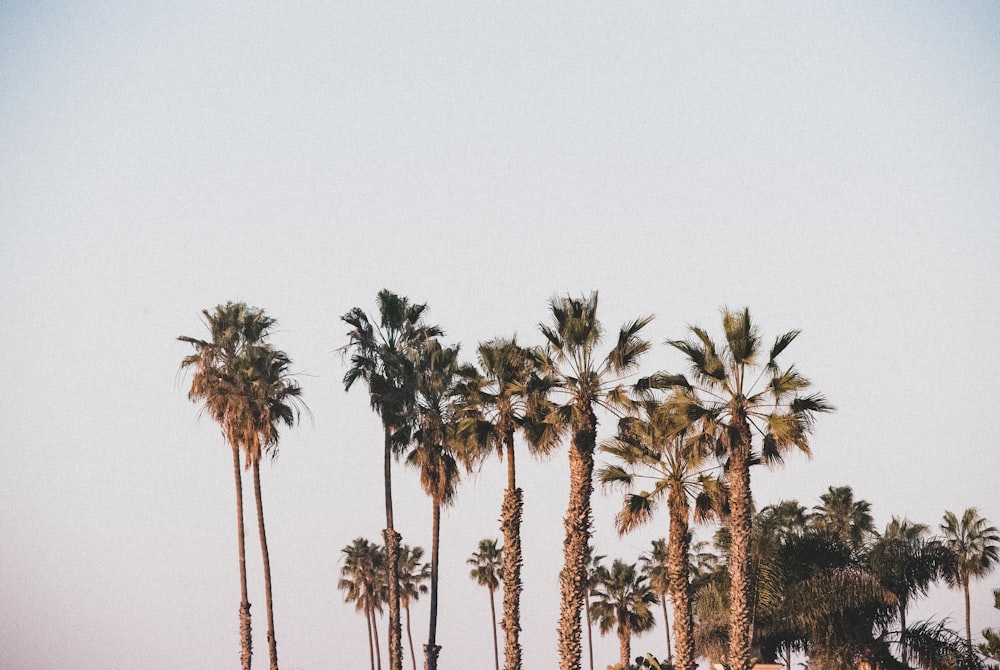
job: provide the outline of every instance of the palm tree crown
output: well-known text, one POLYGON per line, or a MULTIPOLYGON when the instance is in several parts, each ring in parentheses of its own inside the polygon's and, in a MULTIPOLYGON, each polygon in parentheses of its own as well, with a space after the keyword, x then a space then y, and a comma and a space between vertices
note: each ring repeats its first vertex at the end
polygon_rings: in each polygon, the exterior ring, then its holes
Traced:
POLYGON ((971 630, 969 584, 972 578, 979 579, 990 573, 1000 559, 1000 532, 979 514, 978 510, 973 507, 965 510, 960 520, 953 512, 946 512, 941 527, 944 537, 944 544, 951 556, 951 564, 944 573, 949 584, 963 589, 965 601, 966 635, 967 644, 971 647, 971 630))
POLYGON ((647 582, 647 578, 638 571, 635 564, 628 564, 616 558, 609 571, 604 572, 603 578, 592 591, 591 612, 597 619, 600 631, 603 635, 616 628, 619 639, 622 666, 627 668, 630 658, 630 641, 633 634, 648 631, 654 627, 655 621, 651 606, 660 602, 647 582))

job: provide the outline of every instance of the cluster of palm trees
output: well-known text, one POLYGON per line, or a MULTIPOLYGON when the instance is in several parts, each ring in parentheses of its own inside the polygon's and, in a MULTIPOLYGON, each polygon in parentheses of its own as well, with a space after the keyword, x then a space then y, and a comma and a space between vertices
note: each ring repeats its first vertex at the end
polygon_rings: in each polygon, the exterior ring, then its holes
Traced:
MULTIPOLYGON (((345 390, 362 382, 382 426, 383 482, 386 521, 379 546, 360 538, 346 548, 341 587, 369 623, 372 666, 381 665, 374 614, 387 608, 389 670, 403 670, 402 611, 426 589, 430 602, 428 638, 423 646, 425 669, 436 670, 441 647, 437 635, 441 509, 453 501, 462 474, 493 455, 506 460, 507 478, 500 513, 501 549, 485 540, 471 560, 474 579, 489 589, 492 609, 494 593, 502 585, 502 628, 505 670, 522 670, 520 635, 522 489, 518 487, 515 467, 519 442, 533 455, 548 454, 568 437, 570 484, 566 513, 558 634, 560 668, 579 670, 582 664, 582 616, 619 635, 623 666, 628 664, 631 635, 652 626, 652 606, 673 603, 673 666, 679 670, 694 670, 697 655, 708 655, 734 670, 749 670, 763 645, 766 571, 774 539, 760 534, 761 514, 754 518, 751 466, 778 464, 791 448, 809 453, 809 438, 816 416, 833 408, 795 367, 777 361, 799 333, 791 330, 766 348, 748 310, 722 310, 722 339, 717 341, 701 328, 691 326, 689 339, 665 342, 686 357, 690 370, 638 375, 640 359, 653 345, 641 336, 652 316, 625 323, 605 348, 596 292, 582 297, 558 296, 549 302, 549 321, 539 324, 543 345, 523 347, 514 337, 486 340, 477 347, 476 365, 460 361, 460 347, 442 344, 443 329, 425 321, 427 307, 385 289, 377 294, 377 313, 353 308, 341 318, 350 328, 341 351, 346 361, 345 390), (604 569, 590 544, 596 456, 599 450, 614 462, 595 473, 602 486, 622 488, 625 498, 615 521, 621 534, 650 521, 665 501, 670 533, 638 567, 618 560, 604 569), (429 566, 421 564, 422 550, 406 548, 393 523, 392 478, 394 462, 401 461, 416 469, 431 504, 432 534, 429 566), (691 547, 690 523, 720 519, 724 550, 720 558, 691 547), (608 411, 619 419, 614 437, 597 441, 598 416, 608 411)), ((300 408, 298 386, 288 378, 288 358, 265 342, 273 321, 254 308, 231 303, 205 314, 211 339, 180 338, 196 347, 182 365, 195 370, 190 396, 218 421, 233 452, 238 491, 240 484, 239 451, 259 482, 257 464, 261 452, 275 453, 278 423, 293 424, 300 408)), ((249 666, 250 642, 242 537, 242 510, 238 501, 241 572, 244 580, 241 613, 244 667, 249 666)), ((272 669, 277 668, 262 510, 257 484, 258 517, 264 554, 272 669)), ((815 634, 806 640, 819 659, 824 648, 815 634)), ((868 632, 886 621, 879 609, 868 632)), ((824 537, 853 542, 826 529, 824 537)), ((407 616, 410 657, 416 666, 407 616)), ((495 662, 499 670, 498 642, 494 637, 495 662)), ((801 637, 786 648, 803 648, 801 637)))

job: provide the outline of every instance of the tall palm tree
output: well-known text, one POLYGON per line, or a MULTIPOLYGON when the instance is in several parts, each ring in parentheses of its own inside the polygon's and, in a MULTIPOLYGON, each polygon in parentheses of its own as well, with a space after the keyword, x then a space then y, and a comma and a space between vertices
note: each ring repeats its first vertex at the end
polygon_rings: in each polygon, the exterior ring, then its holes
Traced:
POLYGON ((440 526, 441 508, 453 503, 460 477, 459 462, 469 463, 458 426, 456 397, 460 374, 458 347, 444 347, 435 339, 430 339, 415 353, 416 379, 416 429, 412 435, 413 447, 406 457, 406 463, 419 469, 421 486, 432 501, 432 536, 429 628, 428 641, 425 647, 425 670, 436 670, 441 647, 436 638, 438 609, 440 526))
POLYGON ((736 311, 723 309, 722 320, 725 342, 720 348, 704 329, 691 327, 693 338, 688 340, 668 340, 667 344, 682 352, 690 363, 693 382, 682 375, 654 375, 650 385, 681 387, 688 393, 675 395, 679 415, 689 417, 692 435, 698 430, 716 443, 721 457, 725 459, 730 494, 728 523, 731 537, 728 565, 730 580, 730 622, 728 664, 729 670, 750 670, 751 583, 750 562, 752 538, 752 494, 750 482, 750 465, 760 460, 770 463, 779 463, 784 452, 795 447, 809 454, 808 436, 816 414, 833 410, 821 394, 800 395, 811 385, 792 365, 782 371, 776 359, 800 333, 794 330, 778 337, 764 362, 760 334, 747 309, 736 311))
POLYGON ((343 548, 344 563, 341 569, 341 578, 338 582, 338 588, 345 591, 345 602, 355 602, 356 610, 364 613, 367 626, 371 668, 375 670, 377 666, 381 670, 381 659, 375 615, 376 610, 381 612, 387 584, 386 559, 384 548, 371 543, 366 538, 356 538, 353 543, 343 548))
POLYGON ((860 550, 865 541, 875 535, 875 526, 871 511, 871 504, 864 500, 855 500, 852 488, 848 486, 829 486, 827 493, 820 495, 821 504, 814 507, 814 511, 810 518, 810 524, 817 530, 831 535, 839 539, 844 545, 856 550, 860 550))
POLYGON ((961 587, 964 594, 966 643, 971 648, 970 596, 969 587, 971 578, 982 578, 991 572, 1000 558, 1000 534, 995 526, 989 525, 988 520, 981 516, 976 508, 972 507, 965 510, 960 520, 953 512, 946 511, 941 526, 944 544, 951 556, 952 561, 944 575, 951 587, 961 587))
POLYGON ((622 418, 617 437, 602 443, 602 451, 616 459, 621 465, 608 465, 599 472, 599 480, 606 485, 618 485, 626 490, 623 507, 616 517, 616 526, 621 535, 651 520, 660 499, 666 499, 669 516, 669 541, 665 548, 667 590, 674 602, 674 635, 677 652, 676 667, 682 670, 692 670, 696 667, 691 587, 688 561, 691 538, 689 523, 693 510, 696 521, 705 521, 724 506, 724 491, 719 482, 703 467, 708 456, 704 441, 687 441, 681 428, 686 424, 674 412, 674 404, 660 401, 649 392, 637 402, 638 415, 622 418), (633 491, 639 481, 649 481, 652 490, 633 491))
POLYGON ((484 455, 494 453, 502 459, 506 456, 507 484, 503 498, 500 521, 503 535, 503 616, 501 623, 505 636, 505 670, 522 670, 522 648, 519 640, 522 554, 520 533, 523 505, 523 491, 516 484, 515 450, 515 433, 519 430, 526 439, 529 451, 534 455, 547 455, 558 443, 560 436, 558 427, 543 420, 552 408, 546 396, 552 385, 550 379, 540 374, 538 368, 539 352, 521 347, 514 337, 494 339, 480 344, 478 350, 480 373, 469 376, 460 386, 460 394, 464 403, 462 428, 473 435, 478 448, 484 455))
POLYGON ((591 502, 598 406, 615 407, 628 402, 627 392, 621 382, 622 376, 635 370, 640 356, 650 348, 650 343, 638 336, 642 328, 651 321, 651 315, 623 325, 611 350, 602 358, 597 350, 604 332, 597 316, 598 294, 594 291, 588 298, 555 297, 550 300, 551 325, 539 324, 547 343, 545 369, 557 379, 568 398, 551 415, 556 423, 570 426, 571 440, 569 451, 570 479, 569 499, 565 518, 564 565, 560 574, 560 614, 558 634, 562 670, 581 670, 581 630, 580 611, 584 601, 591 520, 591 502))
MULTIPOLYGON (((351 327, 348 344, 339 350, 345 355, 350 354, 350 366, 343 380, 347 391, 359 380, 364 381, 368 388, 371 408, 380 416, 383 427, 384 487, 386 526, 383 532, 390 575, 398 575, 401 536, 394 530, 391 479, 391 467, 393 456, 408 428, 415 401, 416 374, 412 352, 429 338, 442 334, 439 327, 425 324, 422 319, 427 304, 411 304, 407 298, 382 289, 377 296, 379 319, 376 323, 360 308, 353 308, 341 318, 351 327)), ((402 654, 399 583, 396 577, 389 579, 388 589, 390 670, 402 670, 402 654)))
POLYGON ((497 627, 494 595, 501 582, 501 571, 503 550, 497 544, 497 539, 484 539, 479 542, 477 551, 467 560, 467 564, 473 566, 469 576, 481 586, 485 586, 488 590, 489 594, 496 670, 499 670, 499 660, 497 634, 497 627))
POLYGON ((413 669, 416 670, 416 663, 410 623, 410 603, 418 600, 419 596, 428 592, 428 587, 424 582, 430 579, 431 564, 419 562, 423 559, 423 548, 418 546, 412 548, 408 545, 402 545, 400 552, 400 559, 398 564, 401 605, 406 615, 406 629, 413 669))
MULTIPOLYGON (((291 396, 298 397, 297 386, 287 380, 280 356, 263 343, 276 322, 260 309, 248 306, 240 301, 217 306, 213 312, 204 309, 202 314, 211 337, 206 340, 180 335, 179 340, 193 345, 195 352, 182 359, 181 370, 193 369, 192 384, 188 396, 193 401, 203 403, 204 408, 219 425, 232 451, 236 493, 238 549, 241 594, 240 613, 241 668, 249 670, 252 656, 251 618, 247 587, 245 541, 240 450, 246 451, 248 462, 252 462, 251 450, 258 453, 263 440, 266 447, 276 443, 277 432, 267 433, 270 407, 269 382, 275 383, 274 392, 280 395, 284 387, 291 396), (265 372, 277 358, 277 381, 265 372)), ((275 398, 279 414, 285 410, 283 398, 275 398)))
POLYGON ((601 633, 605 634, 615 627, 619 639, 621 666, 625 668, 629 667, 632 634, 651 630, 656 623, 650 606, 658 603, 658 598, 647 583, 647 578, 638 571, 635 564, 628 564, 616 558, 613 563, 604 580, 594 589, 591 606, 593 613, 597 619, 601 633))

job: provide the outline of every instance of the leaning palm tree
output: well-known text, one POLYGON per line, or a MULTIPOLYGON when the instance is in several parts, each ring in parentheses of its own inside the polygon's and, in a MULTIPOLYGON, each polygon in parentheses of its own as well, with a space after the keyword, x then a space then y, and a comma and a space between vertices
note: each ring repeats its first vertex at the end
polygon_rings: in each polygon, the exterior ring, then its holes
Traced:
POLYGON ((500 518, 503 537, 503 617, 500 623, 505 635, 505 670, 522 670, 522 649, 519 639, 522 553, 520 532, 523 506, 523 490, 517 487, 515 460, 515 433, 520 431, 526 439, 529 452, 536 456, 548 454, 558 443, 561 434, 556 425, 543 420, 552 408, 546 396, 552 385, 551 380, 538 372, 538 351, 522 348, 513 337, 509 339, 500 338, 481 343, 477 349, 481 373, 469 375, 459 388, 463 404, 461 429, 472 435, 478 450, 484 455, 493 453, 507 461, 507 485, 504 493, 500 518))
POLYGON ((766 359, 762 361, 761 338, 748 310, 734 311, 723 309, 722 316, 725 343, 720 348, 703 328, 691 327, 692 340, 667 340, 669 345, 683 353, 689 361, 693 380, 680 375, 657 374, 650 378, 650 386, 677 386, 687 393, 674 395, 678 415, 688 417, 692 436, 699 432, 716 443, 720 456, 725 459, 730 496, 728 521, 731 539, 728 566, 730 581, 730 621, 728 663, 729 670, 749 670, 750 664, 752 501, 749 466, 755 462, 780 463, 782 454, 794 446, 809 454, 808 436, 816 414, 833 410, 821 394, 800 395, 811 385, 792 365, 782 371, 776 359, 800 333, 796 329, 777 338, 766 359))
POLYGON ((495 669, 499 670, 499 660, 497 634, 497 627, 494 595, 501 582, 501 571, 503 551, 497 544, 497 539, 484 539, 479 542, 477 551, 467 560, 467 564, 473 566, 469 576, 481 586, 488 588, 490 604, 495 662, 495 669))
POLYGON ((260 309, 251 307, 242 302, 229 302, 215 308, 214 312, 203 310, 204 321, 209 330, 210 338, 206 340, 185 336, 177 338, 194 346, 195 352, 185 357, 181 364, 181 369, 193 369, 192 384, 188 396, 192 401, 204 403, 203 410, 219 423, 224 437, 232 451, 236 495, 238 548, 241 595, 240 612, 241 668, 249 670, 252 657, 251 619, 247 585, 242 483, 240 453, 253 439, 254 430, 247 420, 249 412, 244 375, 248 350, 262 343, 275 322, 260 309))
POLYGON ((953 512, 946 511, 941 527, 944 544, 951 556, 951 564, 945 572, 946 579, 952 587, 961 587, 964 594, 966 641, 971 650, 970 592, 969 587, 971 578, 982 578, 991 572, 1000 558, 1000 534, 974 507, 966 509, 960 520, 953 512))
MULTIPOLYGON (((343 380, 347 391, 359 380, 366 382, 369 391, 371 408, 380 416, 383 428, 384 489, 386 524, 383 534, 386 548, 389 574, 395 576, 398 572, 401 536, 394 530, 391 479, 391 467, 393 456, 407 429, 414 406, 416 378, 412 352, 429 338, 442 334, 438 327, 425 324, 422 319, 426 304, 411 304, 407 298, 382 289, 377 296, 379 319, 376 323, 360 308, 354 308, 341 318, 351 327, 348 344, 339 350, 345 355, 350 354, 350 366, 343 380)), ((402 652, 399 584, 396 577, 389 579, 388 589, 390 670, 402 670, 402 652)))
POLYGON ((338 588, 345 591, 345 602, 355 602, 356 610, 364 613, 367 626, 371 668, 381 670, 381 658, 375 614, 376 609, 381 613, 386 581, 386 561, 384 549, 363 538, 357 538, 342 550, 344 554, 344 563, 341 569, 341 578, 338 582, 338 588))
POLYGON ((658 598, 647 583, 647 578, 638 571, 635 564, 627 564, 616 558, 602 582, 594 589, 591 606, 593 614, 597 618, 599 629, 603 635, 615 628, 619 639, 621 666, 625 668, 629 667, 632 635, 650 630, 656 625, 651 606, 658 603, 658 598))
POLYGON ((438 658, 441 648, 436 639, 438 607, 440 528, 441 508, 453 503, 460 477, 459 461, 468 462, 456 416, 456 396, 460 373, 458 358, 459 347, 444 347, 435 339, 431 339, 415 352, 416 388, 416 429, 411 436, 413 447, 406 457, 406 463, 419 469, 421 486, 432 501, 432 533, 429 628, 428 641, 424 648, 426 670, 436 670, 438 658))
POLYGON ((570 479, 569 498, 565 519, 564 565, 560 573, 560 615, 558 633, 560 659, 563 670, 579 670, 581 662, 581 629, 580 612, 585 596, 591 520, 591 501, 597 422, 596 407, 612 408, 628 403, 628 397, 621 380, 622 376, 635 370, 640 356, 650 348, 650 343, 639 337, 639 332, 653 317, 640 318, 623 326, 613 347, 603 358, 597 350, 604 332, 597 316, 598 293, 594 291, 590 296, 581 298, 555 297, 550 300, 551 325, 539 324, 547 344, 544 370, 556 378, 568 398, 551 414, 553 422, 571 427, 571 441, 569 452, 570 479))
POLYGON ((418 600, 419 596, 428 592, 428 587, 424 582, 430 579, 430 564, 420 562, 423 556, 423 548, 418 546, 412 548, 408 545, 401 546, 398 570, 401 605, 406 615, 406 631, 414 670, 416 670, 416 663, 410 623, 410 603, 418 600))
POLYGON ((661 401, 648 392, 637 402, 638 415, 620 420, 618 436, 602 444, 602 451, 621 463, 606 466, 598 473, 601 484, 622 486, 626 492, 623 506, 616 518, 616 527, 622 535, 650 521, 660 500, 666 499, 669 516, 669 544, 661 547, 666 566, 664 597, 668 591, 674 603, 674 635, 677 653, 675 667, 681 670, 692 670, 696 667, 691 585, 688 559, 691 539, 689 523, 693 510, 695 521, 706 521, 724 507, 724 491, 718 480, 710 474, 706 460, 709 455, 702 440, 688 441, 681 429, 686 423, 674 413, 675 405, 661 401), (651 489, 636 492, 634 488, 640 481, 649 481, 651 489))

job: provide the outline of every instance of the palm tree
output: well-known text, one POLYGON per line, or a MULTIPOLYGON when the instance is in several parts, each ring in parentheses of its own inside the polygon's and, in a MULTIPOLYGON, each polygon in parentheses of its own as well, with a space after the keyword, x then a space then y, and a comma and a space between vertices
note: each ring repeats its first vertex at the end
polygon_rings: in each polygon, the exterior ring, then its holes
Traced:
POLYGON ((364 613, 368 630, 369 651, 372 670, 377 667, 381 670, 381 659, 375 615, 376 610, 381 611, 386 589, 386 556, 383 548, 371 543, 366 538, 356 538, 351 545, 344 547, 344 563, 341 569, 341 578, 338 582, 338 588, 345 591, 345 602, 355 602, 356 610, 364 613))
POLYGON ((424 582, 430 578, 430 564, 420 562, 423 556, 423 548, 418 546, 412 548, 408 545, 402 545, 400 552, 398 571, 401 605, 406 614, 406 630, 411 654, 412 670, 416 670, 415 654, 413 645, 410 622, 410 613, 409 606, 411 601, 417 601, 420 595, 428 592, 428 587, 424 582))
POLYGON ((461 458, 468 465, 467 452, 461 443, 456 414, 456 395, 459 378, 458 347, 444 347, 435 339, 427 341, 416 353, 416 430, 412 435, 413 447, 405 459, 407 463, 419 469, 421 486, 432 501, 432 528, 430 609, 428 643, 424 646, 426 670, 436 670, 441 647, 436 640, 439 582, 440 508, 453 502, 460 476, 458 465, 461 458))
POLYGON ((829 486, 827 493, 820 495, 821 505, 814 506, 810 521, 813 528, 838 538, 844 545, 858 551, 867 539, 875 535, 875 528, 870 503, 864 500, 854 500, 853 491, 850 486, 829 486))
MULTIPOLYGON (((382 289, 378 294, 379 322, 373 322, 363 310, 355 307, 341 318, 352 328, 348 333, 349 343, 339 350, 345 355, 350 354, 350 366, 343 380, 347 391, 360 379, 367 384, 372 409, 379 414, 383 425, 384 487, 386 526, 383 532, 390 575, 398 575, 401 536, 394 530, 391 481, 392 458, 401 440, 398 434, 406 432, 415 401, 416 376, 411 352, 429 338, 442 334, 438 327, 425 324, 422 319, 427 304, 411 304, 407 298, 382 289)), ((402 670, 402 654, 399 583, 395 577, 388 584, 390 670, 402 670)))
POLYGON ((679 415, 688 417, 692 436, 698 431, 716 444, 725 462, 730 495, 728 524, 731 538, 728 566, 730 581, 730 622, 728 666, 731 670, 750 670, 751 583, 750 562, 752 538, 752 493, 750 483, 750 465, 760 460, 769 463, 779 463, 784 452, 795 447, 809 454, 808 436, 816 414, 833 410, 821 394, 799 395, 811 385, 793 366, 780 370, 776 359, 800 333, 794 330, 777 338, 765 363, 761 364, 761 338, 747 308, 736 312, 724 308, 722 315, 725 343, 720 349, 703 328, 692 327, 693 340, 668 340, 667 344, 682 352, 690 362, 693 382, 681 375, 653 375, 650 386, 678 386, 688 393, 674 395, 679 415))
POLYGON ((539 420, 549 413, 552 404, 546 399, 552 381, 538 373, 538 352, 519 346, 515 337, 495 339, 479 344, 478 353, 481 374, 470 375, 461 385, 460 394, 465 405, 462 423, 463 430, 473 435, 479 449, 483 454, 496 453, 502 460, 506 455, 507 477, 500 517, 504 543, 502 574, 503 588, 503 617, 500 624, 505 634, 505 670, 522 670, 522 649, 519 639, 522 553, 520 532, 523 506, 523 490, 517 487, 515 460, 515 434, 519 429, 526 438, 530 454, 546 455, 558 444, 560 433, 555 425, 539 420))
POLYGON ((964 595, 966 643, 971 649, 970 593, 969 586, 971 578, 982 578, 991 572, 1000 557, 1000 532, 973 508, 967 508, 959 520, 953 512, 946 511, 941 527, 944 537, 944 544, 951 556, 952 562, 944 574, 950 586, 962 588, 964 595))
POLYGON ((497 539, 484 539, 479 542, 478 550, 472 554, 471 558, 467 559, 467 564, 473 566, 469 576, 481 586, 485 586, 489 593, 496 670, 499 670, 499 661, 496 617, 494 597, 495 590, 499 587, 501 581, 502 549, 497 546, 497 539))
POLYGON ((560 576, 559 650, 562 670, 581 670, 581 629, 580 612, 585 596, 591 517, 591 498, 597 423, 596 406, 612 407, 627 403, 628 397, 619 377, 636 369, 639 356, 650 348, 650 343, 637 335, 652 317, 638 319, 622 327, 613 348, 602 359, 596 350, 602 339, 602 326, 597 317, 598 293, 594 292, 587 298, 555 297, 550 300, 552 325, 539 324, 547 343, 545 370, 552 374, 569 397, 565 403, 552 413, 552 422, 572 428, 569 453, 570 475, 569 499, 565 518, 564 563, 560 576))
MULTIPOLYGON (((993 628, 987 628, 982 631, 984 642, 978 645, 978 649, 985 657, 995 661, 1000 662, 1000 630, 993 628)), ((1000 610, 1000 588, 993 590, 994 602, 994 608, 1000 610)), ((992 666, 995 668, 999 666, 992 666)))
MULTIPOLYGON (((602 444, 602 451, 618 460, 622 465, 608 465, 599 472, 602 484, 622 486, 626 491, 623 507, 616 517, 616 526, 621 535, 651 520, 659 500, 666 498, 669 515, 669 542, 663 549, 666 567, 664 596, 668 591, 675 607, 674 628, 677 656, 675 666, 681 670, 692 670, 696 667, 691 589, 688 559, 691 539, 689 524, 693 506, 696 521, 704 521, 713 516, 715 509, 722 509, 724 493, 720 483, 702 468, 707 452, 702 441, 687 441, 679 428, 685 424, 674 412, 676 405, 659 401, 649 391, 636 403, 638 414, 620 420, 618 435, 602 444), (634 492, 634 486, 643 479, 651 482, 651 491, 634 492)), ((666 625, 666 607, 664 601, 664 616, 666 625)))
MULTIPOLYGON (((276 425, 269 421, 272 400, 280 421, 294 418, 293 406, 286 406, 284 394, 289 398, 298 398, 298 387, 287 379, 287 357, 263 344, 275 321, 260 309, 251 307, 242 302, 229 302, 215 308, 214 312, 203 310, 204 321, 210 332, 208 341, 181 335, 178 339, 194 346, 195 352, 182 359, 181 370, 193 368, 192 383, 188 396, 192 401, 203 402, 205 411, 218 423, 232 451, 236 495, 238 547, 241 595, 240 612, 241 668, 249 670, 252 656, 251 618, 247 587, 245 541, 240 450, 246 450, 248 463, 254 462, 252 452, 259 455, 261 444, 268 448, 277 442, 276 425)), ((273 623, 269 628, 269 641, 273 641, 273 623)), ((259 530, 264 526, 259 513, 259 530)), ((272 665, 276 660, 276 652, 272 652, 272 665)), ((260 487, 255 477, 255 489, 260 487)))
POLYGON ((603 581, 594 589, 591 606, 602 635, 615 628, 619 639, 621 666, 627 668, 630 660, 631 638, 632 634, 648 631, 654 627, 655 620, 650 606, 658 603, 658 598, 649 586, 646 577, 638 572, 635 564, 627 564, 617 558, 603 581))
POLYGON ((672 663, 674 655, 670 632, 670 621, 668 616, 667 603, 670 591, 668 564, 668 544, 665 538, 652 539, 652 549, 640 555, 639 560, 643 574, 648 578, 650 586, 660 599, 663 613, 667 652, 666 659, 672 663))

